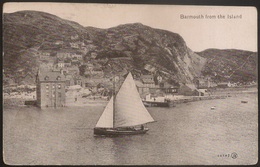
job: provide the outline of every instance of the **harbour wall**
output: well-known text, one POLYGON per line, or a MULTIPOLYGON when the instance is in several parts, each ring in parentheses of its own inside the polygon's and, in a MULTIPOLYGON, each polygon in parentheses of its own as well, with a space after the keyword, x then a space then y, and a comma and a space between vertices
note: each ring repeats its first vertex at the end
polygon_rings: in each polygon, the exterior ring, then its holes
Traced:
POLYGON ((182 99, 170 100, 172 101, 176 104, 191 102, 203 100, 209 100, 220 99, 224 99, 230 96, 226 95, 217 95, 215 96, 196 96, 186 97, 182 99))

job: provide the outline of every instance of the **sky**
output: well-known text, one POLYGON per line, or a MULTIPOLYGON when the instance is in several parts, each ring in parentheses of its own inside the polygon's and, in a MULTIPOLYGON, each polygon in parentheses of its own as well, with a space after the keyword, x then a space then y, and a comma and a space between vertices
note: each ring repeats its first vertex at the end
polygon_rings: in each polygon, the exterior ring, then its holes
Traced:
POLYGON ((74 21, 84 26, 90 26, 100 28, 108 28, 117 26, 121 24, 134 23, 140 23, 155 28, 167 30, 181 35, 185 41, 188 47, 194 51, 202 51, 209 48, 226 49, 239 49, 257 52, 257 11, 255 7, 239 7, 234 6, 230 7, 226 6, 197 6, 175 5, 150 5, 128 4, 104 4, 82 3, 13 3, 9 2, 4 4, 3 11, 5 13, 11 13, 23 10, 33 10, 46 12, 68 20, 74 21), (237 16, 235 19, 227 16, 237 16))

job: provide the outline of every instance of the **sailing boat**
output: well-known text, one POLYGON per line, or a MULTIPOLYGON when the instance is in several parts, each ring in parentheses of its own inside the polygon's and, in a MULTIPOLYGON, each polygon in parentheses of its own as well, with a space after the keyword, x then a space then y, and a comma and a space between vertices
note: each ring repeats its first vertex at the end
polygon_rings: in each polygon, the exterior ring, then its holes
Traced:
POLYGON ((150 122, 154 122, 154 120, 145 107, 142 101, 136 88, 136 86, 131 73, 129 72, 124 82, 116 95, 112 96, 105 109, 98 121, 94 129, 94 135, 124 135, 143 134, 150 130, 143 125, 150 122))

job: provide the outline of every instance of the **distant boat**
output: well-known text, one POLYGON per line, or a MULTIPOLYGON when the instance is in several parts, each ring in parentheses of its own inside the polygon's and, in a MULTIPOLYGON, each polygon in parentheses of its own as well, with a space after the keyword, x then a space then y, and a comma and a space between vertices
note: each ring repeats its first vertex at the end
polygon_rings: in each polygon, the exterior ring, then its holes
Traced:
POLYGON ((241 103, 248 103, 248 101, 241 101, 241 103))
POLYGON ((126 135, 143 134, 150 130, 143 125, 150 122, 156 122, 149 113, 143 104, 139 94, 136 88, 136 86, 131 73, 129 73, 121 87, 116 95, 112 96, 105 109, 98 121, 94 129, 94 134, 97 135, 126 135))

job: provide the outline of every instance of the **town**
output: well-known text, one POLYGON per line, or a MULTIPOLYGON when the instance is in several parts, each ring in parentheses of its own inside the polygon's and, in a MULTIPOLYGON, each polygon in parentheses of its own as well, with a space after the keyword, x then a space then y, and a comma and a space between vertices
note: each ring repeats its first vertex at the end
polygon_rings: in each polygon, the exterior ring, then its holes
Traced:
MULTIPOLYGON (((119 89, 121 83, 128 71, 124 69, 120 71, 114 68, 114 73, 108 73, 106 67, 111 66, 116 61, 120 61, 123 63, 130 60, 130 57, 98 58, 98 54, 94 51, 96 46, 91 43, 91 41, 82 41, 77 34, 71 36, 70 42, 64 42, 60 40, 53 43, 47 43, 47 45, 59 47, 58 51, 50 50, 39 50, 40 47, 31 49, 30 51, 40 58, 40 66, 35 77, 35 85, 22 85, 12 84, 4 87, 4 99, 20 99, 20 104, 35 104, 40 107, 49 107, 80 106, 90 104, 106 103, 112 95, 114 89, 119 89), (113 87, 113 77, 119 77, 115 87, 113 87)), ((145 74, 138 70, 134 69, 133 72, 136 85, 141 98, 146 101, 153 100, 162 101, 169 100, 184 99, 190 96, 207 96, 215 94, 213 90, 234 87, 241 87, 242 83, 232 83, 228 82, 214 83, 210 77, 195 77, 192 83, 188 84, 182 83, 170 83, 161 75, 157 72, 155 67, 147 63, 144 68, 145 74)), ((254 85, 257 84, 253 82, 248 85, 254 85)))

